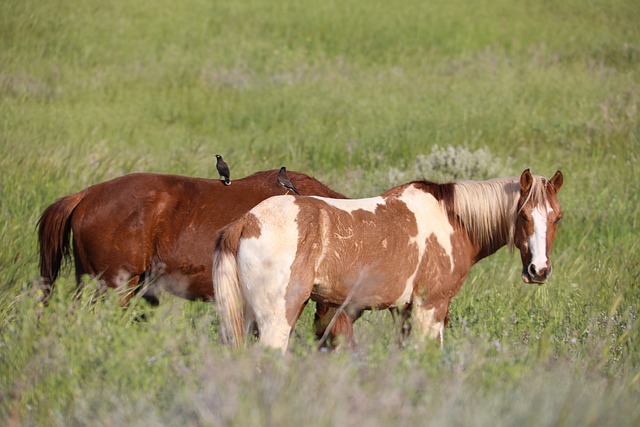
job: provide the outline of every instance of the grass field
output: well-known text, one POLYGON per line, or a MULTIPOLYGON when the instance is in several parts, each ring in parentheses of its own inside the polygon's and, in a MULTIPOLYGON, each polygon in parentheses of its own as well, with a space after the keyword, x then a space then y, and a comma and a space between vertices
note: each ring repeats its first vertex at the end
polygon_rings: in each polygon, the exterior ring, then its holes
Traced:
POLYGON ((634 426, 640 424, 640 164, 640 8, 635 0, 542 1, 356 1, 125 1, 3 0, 0 9, 0 425, 331 425, 634 426), (286 358, 255 347, 235 351, 218 343, 218 320, 210 304, 184 301, 166 296, 155 310, 135 301, 127 311, 120 310, 114 291, 94 305, 88 292, 75 302, 72 269, 67 268, 42 319, 37 322, 34 284, 39 276, 35 226, 41 212, 57 198, 111 178, 136 171, 215 177, 215 153, 224 154, 235 178, 282 166, 310 174, 350 197, 369 197, 397 184, 421 177, 442 180, 519 174, 526 168, 548 177, 561 168, 566 178, 560 197, 564 214, 552 255, 554 274, 547 285, 537 288, 520 282, 520 257, 504 249, 477 265, 453 303, 444 348, 398 348, 388 312, 367 313, 356 325, 357 351, 327 354, 314 351, 309 308, 302 316, 286 358))

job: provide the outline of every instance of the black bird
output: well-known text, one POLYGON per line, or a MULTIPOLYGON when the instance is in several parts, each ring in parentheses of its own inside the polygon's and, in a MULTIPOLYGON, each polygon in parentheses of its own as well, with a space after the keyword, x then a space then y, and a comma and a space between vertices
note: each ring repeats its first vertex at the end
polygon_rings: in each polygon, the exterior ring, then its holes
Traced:
POLYGON ((279 184, 288 190, 290 190, 297 194, 297 195, 301 195, 297 189, 294 185, 290 180, 286 172, 286 167, 282 166, 280 170, 277 179, 279 184))
POLYGON ((227 164, 223 159, 221 155, 217 154, 216 153, 217 164, 216 162, 216 167, 221 179, 222 182, 223 180, 224 185, 230 185, 231 181, 230 180, 230 172, 229 168, 227 164))

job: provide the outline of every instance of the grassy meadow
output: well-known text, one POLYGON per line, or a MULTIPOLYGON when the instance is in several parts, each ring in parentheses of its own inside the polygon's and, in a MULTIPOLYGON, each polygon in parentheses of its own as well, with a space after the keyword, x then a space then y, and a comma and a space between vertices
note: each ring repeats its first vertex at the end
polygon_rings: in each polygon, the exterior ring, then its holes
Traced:
POLYGON ((634 0, 493 1, 383 1, 235 0, 135 1, 2 0, 0 8, 0 424, 8 426, 219 425, 323 425, 634 426, 640 424, 640 111, 640 8, 634 0), (355 326, 358 349, 331 354, 316 351, 311 331, 312 309, 305 310, 285 358, 255 346, 236 351, 219 344, 217 317, 211 305, 165 296, 156 310, 137 300, 124 312, 114 291, 93 305, 91 287, 75 302, 73 271, 68 265, 41 320, 37 321, 35 287, 39 274, 35 227, 41 211, 60 197, 129 172, 153 172, 217 178, 214 155, 220 152, 231 167, 232 179, 281 166, 310 174, 350 197, 368 197, 411 179, 476 179, 519 174, 526 168, 550 178, 558 168, 566 175, 560 198, 565 213, 551 257, 555 274, 540 288, 520 281, 520 256, 505 249, 476 265, 453 303, 443 347, 399 348, 388 312, 368 312, 355 326))

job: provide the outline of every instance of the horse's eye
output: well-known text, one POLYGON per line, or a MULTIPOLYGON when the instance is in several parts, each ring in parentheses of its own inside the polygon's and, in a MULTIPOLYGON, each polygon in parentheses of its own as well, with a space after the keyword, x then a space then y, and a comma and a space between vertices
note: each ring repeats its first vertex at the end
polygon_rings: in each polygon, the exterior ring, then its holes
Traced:
POLYGON ((526 223, 530 221, 529 220, 528 217, 524 214, 522 214, 519 216, 522 221, 526 223))
POLYGON ((557 224, 562 218, 561 214, 560 216, 559 214, 553 221, 554 224, 557 224))

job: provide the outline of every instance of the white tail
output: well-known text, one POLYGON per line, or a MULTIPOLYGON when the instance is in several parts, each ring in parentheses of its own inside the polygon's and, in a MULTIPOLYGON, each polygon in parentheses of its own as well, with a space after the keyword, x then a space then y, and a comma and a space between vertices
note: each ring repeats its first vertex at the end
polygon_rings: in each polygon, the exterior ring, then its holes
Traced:
POLYGON ((241 291, 238 276, 237 262, 235 254, 230 252, 215 250, 213 260, 213 280, 218 312, 221 318, 221 335, 223 342, 239 347, 244 344, 244 298, 241 291))

